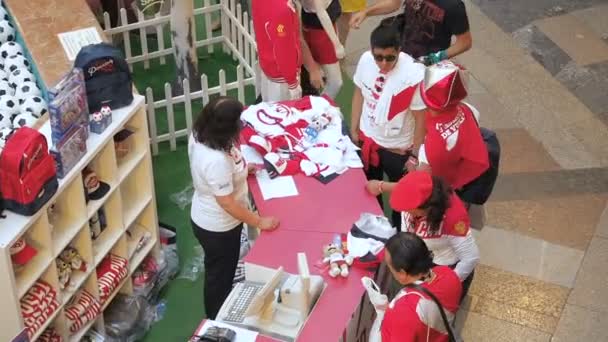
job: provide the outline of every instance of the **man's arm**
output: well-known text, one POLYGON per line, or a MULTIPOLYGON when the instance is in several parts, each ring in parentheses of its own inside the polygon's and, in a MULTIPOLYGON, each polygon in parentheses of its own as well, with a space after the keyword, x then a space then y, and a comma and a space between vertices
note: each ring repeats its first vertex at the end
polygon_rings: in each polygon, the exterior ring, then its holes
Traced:
POLYGON ((350 26, 353 28, 359 28, 360 25, 367 17, 381 15, 391 13, 397 10, 401 6, 402 0, 381 0, 359 12, 354 13, 350 21, 350 26))
POLYGON ((413 150, 415 154, 417 154, 424 140, 426 134, 425 119, 425 110, 412 110, 411 112, 414 118, 415 122, 414 134, 413 141, 413 150))
POLYGON ((351 109, 351 138, 354 144, 359 144, 359 131, 360 121, 363 105, 363 98, 361 90, 359 86, 355 85, 354 90, 351 109))
MULTIPOLYGON (((323 88, 322 70, 320 65, 315 61, 313 57, 310 49, 307 43, 304 38, 302 28, 299 33, 302 56, 302 61, 303 65, 309 73, 309 79, 311 84, 314 88, 319 89, 323 88)), ((296 0, 296 4, 298 13, 298 17, 301 18, 301 14, 302 8, 300 2, 296 0)))
POLYGON ((464 33, 459 35, 456 35, 456 39, 454 43, 446 50, 448 58, 451 58, 456 56, 469 50, 472 46, 472 37, 470 31, 464 33))
POLYGON ((344 56, 344 48, 340 42, 335 28, 332 23, 326 8, 322 0, 314 0, 314 7, 316 15, 324 30, 330 39, 336 51, 336 55, 341 60, 344 56))

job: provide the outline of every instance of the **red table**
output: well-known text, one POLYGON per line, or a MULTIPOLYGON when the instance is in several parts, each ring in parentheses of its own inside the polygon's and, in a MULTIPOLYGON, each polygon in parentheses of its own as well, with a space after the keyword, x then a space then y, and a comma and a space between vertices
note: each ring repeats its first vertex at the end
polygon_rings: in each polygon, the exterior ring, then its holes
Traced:
POLYGON ((321 266, 322 254, 322 246, 330 242, 334 233, 324 232, 301 231, 282 229, 278 229, 275 231, 262 233, 255 242, 252 249, 245 258, 244 261, 272 268, 283 266, 286 272, 294 274, 298 273, 296 254, 300 252, 306 253, 311 274, 315 274, 323 276, 327 286, 315 306, 297 340, 302 341, 330 341, 337 342, 342 335, 350 319, 360 303, 364 290, 360 280, 362 276, 371 276, 369 272, 356 268, 351 268, 348 278, 340 277, 332 278, 326 273, 326 267, 321 266))
POLYGON ((362 169, 351 169, 325 185, 314 178, 301 175, 294 176, 294 178, 299 195, 297 196, 274 199, 264 201, 255 177, 250 177, 248 181, 250 190, 252 194, 258 210, 261 215, 271 215, 277 217, 280 221, 280 229, 299 230, 340 233, 347 232, 362 213, 367 212, 378 215, 384 215, 375 197, 369 194, 365 189, 366 179, 362 169))
MULTIPOLYGON (((264 201, 255 177, 249 177, 248 184, 260 215, 276 216, 280 221, 279 229, 271 232, 262 232, 245 258, 246 262, 273 268, 283 266, 286 272, 297 274, 297 252, 303 252, 307 254, 311 274, 320 274, 325 278, 327 286, 316 304, 298 338, 297 342, 337 342, 343 337, 354 314, 362 309, 364 289, 359 280, 370 273, 353 267, 348 278, 331 278, 319 264, 322 257, 322 246, 331 242, 335 233, 347 233, 361 214, 366 212, 378 215, 384 215, 375 197, 370 195, 365 189, 366 179, 362 169, 351 169, 325 185, 313 178, 300 175, 294 176, 299 195, 295 196, 264 201)), ((275 341, 273 339, 259 335, 256 341, 261 342, 275 341)))

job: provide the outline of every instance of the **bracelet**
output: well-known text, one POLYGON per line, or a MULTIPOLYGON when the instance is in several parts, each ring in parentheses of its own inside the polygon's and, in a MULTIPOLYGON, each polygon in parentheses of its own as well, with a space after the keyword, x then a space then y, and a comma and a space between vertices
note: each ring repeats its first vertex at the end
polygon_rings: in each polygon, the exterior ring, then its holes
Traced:
POLYGON ((378 185, 379 193, 383 193, 382 185, 384 184, 384 181, 380 181, 378 185))

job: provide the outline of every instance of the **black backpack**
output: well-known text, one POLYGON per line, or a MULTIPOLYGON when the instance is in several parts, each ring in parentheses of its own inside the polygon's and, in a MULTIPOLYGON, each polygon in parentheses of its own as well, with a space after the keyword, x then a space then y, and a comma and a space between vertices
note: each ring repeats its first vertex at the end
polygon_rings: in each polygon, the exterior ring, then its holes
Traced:
POLYGON ((500 152, 500 144, 497 136, 495 132, 489 129, 482 127, 480 127, 481 134, 488 151, 489 163, 489 168, 476 179, 467 184, 457 191, 456 192, 463 201, 474 204, 482 205, 488 200, 492 192, 499 172, 500 152))
POLYGON ((132 79, 128 64, 119 49, 107 43, 100 43, 86 46, 81 49, 76 58, 74 66, 82 69, 84 73, 88 103, 90 114, 99 111, 102 106, 107 105, 113 110, 130 105, 133 99, 132 79))

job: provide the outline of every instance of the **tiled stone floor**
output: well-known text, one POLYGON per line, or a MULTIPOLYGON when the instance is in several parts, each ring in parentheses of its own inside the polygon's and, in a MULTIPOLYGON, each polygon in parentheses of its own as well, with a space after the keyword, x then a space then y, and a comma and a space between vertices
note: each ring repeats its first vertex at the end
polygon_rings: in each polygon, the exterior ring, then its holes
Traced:
MULTIPOLYGON (((457 59, 471 71, 469 102, 480 109, 482 125, 496 130, 502 145, 501 175, 492 198, 487 205, 487 226, 475 233, 482 257, 470 294, 457 320, 465 341, 583 341, 595 342, 608 341, 608 241, 608 35, 608 3, 604 0, 515 0, 509 1, 473 0, 466 3, 473 34, 473 48, 457 59)), ((348 56, 343 65, 346 72, 352 76, 359 57, 368 47, 368 34, 353 34, 346 45, 348 56)), ((365 23, 361 33, 370 31, 380 20, 375 18, 365 23)))

